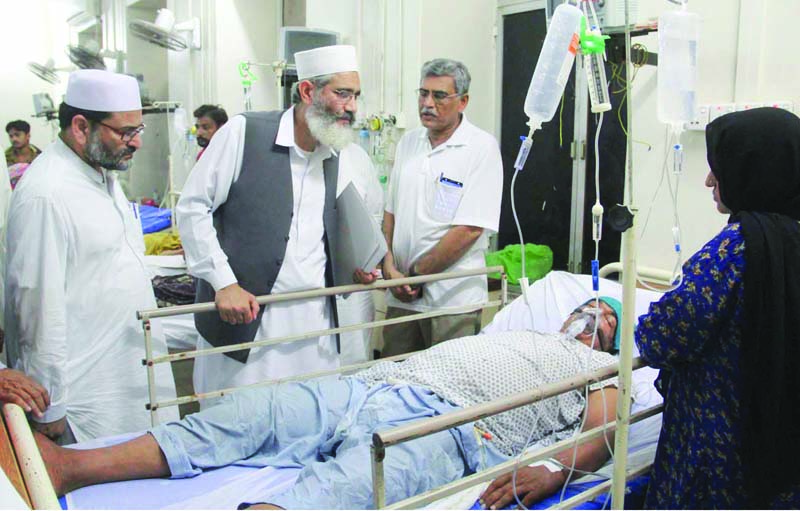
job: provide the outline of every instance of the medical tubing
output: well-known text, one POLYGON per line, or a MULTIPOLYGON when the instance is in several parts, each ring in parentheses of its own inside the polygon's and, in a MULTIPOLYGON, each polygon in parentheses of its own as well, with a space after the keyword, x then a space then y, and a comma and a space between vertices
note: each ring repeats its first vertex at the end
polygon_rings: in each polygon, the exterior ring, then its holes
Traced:
MULTIPOLYGON (((536 419, 530 430, 529 434, 522 448, 516 457, 518 461, 527 450, 531 443, 532 437, 539 423, 542 418, 542 414, 537 414, 536 419)), ((516 477, 518 469, 522 468, 517 465, 512 472, 512 492, 517 503, 520 509, 529 509, 520 501, 516 486, 516 477)), ((544 408, 550 407, 553 412, 552 417, 558 417, 558 404, 550 398, 537 402, 537 404, 544 408)), ((546 384, 547 378, 542 369, 538 364, 534 363, 536 371, 541 375, 542 385, 546 384)), ((534 351, 534 360, 539 360, 539 347, 537 342, 532 344, 534 351)), ((556 430, 552 421, 548 426, 551 432, 556 430)), ((535 338, 535 333, 532 329, 531 334, 535 338)), ((528 311, 533 311, 529 306, 528 311)), ((562 346, 565 347, 562 339, 562 346)))
POLYGON ((668 292, 678 288, 683 283, 683 275, 682 266, 683 260, 682 251, 680 221, 678 209, 678 199, 679 183, 682 172, 683 147, 680 143, 680 130, 673 126, 667 127, 664 159, 662 167, 662 176, 652 200, 646 219, 645 225, 638 239, 643 237, 656 196, 665 178, 667 183, 672 205, 673 221, 673 226, 671 230, 673 250, 676 254, 676 261, 673 267, 673 284, 666 289, 653 287, 637 277, 637 282, 647 289, 660 292, 668 292), (675 178, 675 184, 674 188, 667 169, 670 149, 673 153, 673 174, 675 178), (669 139, 674 137, 674 143, 669 139))
MULTIPOLYGON (((588 408, 589 382, 584 385, 584 393, 586 404, 584 408, 580 427, 576 431, 574 435, 575 440, 572 449, 573 453, 569 472, 561 491, 559 502, 563 502, 566 490, 572 477, 576 470, 580 472, 575 466, 577 462, 577 452, 579 441, 578 435, 583 431, 588 415, 588 408)), ((587 354, 585 365, 583 371, 588 372, 591 365, 592 356, 598 339, 597 331, 602 311, 600 304, 599 291, 595 288, 594 297, 594 306, 592 311, 595 315, 592 342, 590 350, 587 354)), ((605 395, 605 387, 600 388, 603 405, 603 426, 605 429, 608 425, 607 409, 605 395)), ((614 457, 614 453, 611 447, 605 431, 603 437, 612 461, 614 457)), ((577 370, 582 370, 579 366, 577 370)))
POLYGON ((523 234, 516 209, 515 202, 515 185, 519 170, 515 170, 512 179, 510 192, 512 212, 520 241, 521 249, 521 254, 522 276, 523 278, 525 275, 525 258, 523 234))

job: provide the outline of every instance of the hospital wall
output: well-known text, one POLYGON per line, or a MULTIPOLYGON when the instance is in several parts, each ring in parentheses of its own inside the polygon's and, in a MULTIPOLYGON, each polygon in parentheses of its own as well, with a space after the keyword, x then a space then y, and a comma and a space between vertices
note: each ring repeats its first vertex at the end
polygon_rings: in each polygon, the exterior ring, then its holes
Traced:
POLYGON ((335 10, 327 0, 306 0, 306 24, 310 27, 339 31, 345 43, 354 45, 358 48, 365 101, 359 107, 366 115, 383 112, 398 115, 401 127, 412 128, 419 126, 415 91, 419 86, 419 69, 425 61, 438 57, 448 57, 462 61, 470 70, 473 78, 467 114, 472 122, 482 128, 493 131, 495 114, 494 47, 493 29, 496 10, 495 2, 483 0, 337 0, 335 10))
MULTIPOLYGON (((698 60, 699 74, 697 100, 699 104, 752 103, 783 100, 793 101, 796 113, 800 107, 800 62, 788 57, 787 48, 792 47, 793 21, 800 17, 800 3, 795 0, 767 0, 756 2, 749 0, 690 1, 689 8, 702 16, 702 30, 698 60)), ((703 131, 684 132, 682 140, 685 147, 685 164, 679 192, 679 206, 684 254, 688 257, 719 231, 728 219, 716 211, 711 192, 703 183, 708 172, 703 131)), ((635 202, 640 207, 639 234, 657 184, 664 157, 664 126, 657 121, 656 86, 656 71, 650 67, 643 67, 637 75, 633 90, 635 145, 635 202), (652 150, 647 150, 645 143, 653 144, 652 150)), ((669 268, 675 261, 672 250, 670 198, 666 189, 662 189, 654 204, 652 217, 639 245, 639 264, 669 268)), ((640 0, 641 21, 674 7, 664 0, 640 0)), ((633 42, 642 42, 652 51, 657 51, 657 34, 652 34, 633 42)))
POLYGON ((53 128, 43 119, 31 118, 34 112, 32 97, 34 93, 48 93, 57 105, 66 88, 66 73, 59 73, 63 83, 52 85, 38 78, 27 69, 27 62, 33 61, 43 64, 50 58, 54 58, 57 68, 71 65, 63 50, 69 41, 69 30, 65 20, 76 11, 73 7, 65 3, 54 4, 47 0, 27 0, 23 2, 0 0, 0 61, 2 65, 3 78, 0 82, 0 125, 3 129, 0 146, 6 150, 10 145, 4 129, 7 122, 17 119, 27 120, 32 126, 32 143, 41 148, 47 147, 54 135, 53 128))

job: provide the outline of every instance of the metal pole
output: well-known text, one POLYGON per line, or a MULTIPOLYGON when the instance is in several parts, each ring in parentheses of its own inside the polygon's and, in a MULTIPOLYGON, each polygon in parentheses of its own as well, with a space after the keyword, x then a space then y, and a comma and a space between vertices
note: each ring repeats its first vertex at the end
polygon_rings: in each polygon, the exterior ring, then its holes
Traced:
MULTIPOLYGON (((373 434, 373 441, 378 437, 384 448, 393 445, 445 430, 482 419, 488 416, 493 415, 543 400, 571 390, 582 389, 588 383, 605 380, 617 374, 618 367, 616 363, 591 372, 584 372, 569 378, 556 382, 543 385, 535 389, 525 391, 484 403, 433 417, 424 421, 420 421, 373 434)), ((637 367, 644 365, 637 357, 637 367)))
POLYGON ((384 508, 386 504, 385 499, 385 485, 383 461, 385 457, 385 448, 380 442, 379 437, 376 441, 375 435, 373 435, 373 442, 370 448, 372 456, 372 471, 374 509, 380 509, 384 508))
POLYGON ((621 346, 619 358, 620 367, 617 408, 617 432, 615 438, 615 451, 612 491, 612 509, 624 509, 627 465, 627 452, 629 428, 633 342, 634 330, 636 271, 636 232, 635 211, 633 205, 634 190, 633 185, 633 99, 631 79, 632 72, 630 20, 630 0, 624 0, 625 14, 626 81, 627 111, 627 136, 626 195, 626 204, 634 215, 633 225, 622 234, 623 274, 623 285, 621 346))
MULTIPOLYGON (((271 295, 265 295, 257 297, 257 301, 260 305, 342 294, 369 291, 377 289, 385 289, 407 284, 411 285, 472 276, 505 271, 501 265, 483 268, 411 277, 401 279, 381 280, 369 285, 355 284, 326 288, 318 288, 301 291, 271 295)), ((217 310, 213 301, 208 303, 176 306, 157 309, 138 311, 137 318, 141 320, 147 318, 151 319, 182 314, 208 312, 217 310)))
POLYGON ((508 283, 507 276, 504 272, 501 275, 501 301, 500 310, 506 307, 508 299, 507 295, 508 287, 508 283))
MULTIPOLYGON (((573 446, 576 440, 574 437, 562 440, 536 452, 529 452, 487 469, 432 490, 391 504, 387 509, 419 509, 442 498, 472 487, 480 483, 493 480, 502 475, 516 469, 553 456, 573 446)), ((615 431, 616 423, 608 423, 581 433, 576 438, 583 443, 615 431)), ((639 412, 630 418, 633 423, 654 416, 662 411, 664 405, 660 404, 646 410, 639 412)))
POLYGON ((451 309, 422 313, 395 318, 374 321, 368 323, 307 332, 302 334, 286 336, 277 338, 257 340, 208 349, 181 352, 169 355, 160 356, 153 359, 154 364, 188 359, 215 354, 225 353, 245 349, 295 342, 309 338, 373 328, 417 320, 468 312, 501 305, 499 300, 456 307, 451 309))
POLYGON ((152 341, 151 322, 147 319, 143 321, 146 359, 142 363, 146 366, 148 385, 149 402, 146 408, 150 410, 151 420, 151 426, 156 426, 158 423, 157 411, 158 407, 157 401, 153 358, 152 351, 152 341))

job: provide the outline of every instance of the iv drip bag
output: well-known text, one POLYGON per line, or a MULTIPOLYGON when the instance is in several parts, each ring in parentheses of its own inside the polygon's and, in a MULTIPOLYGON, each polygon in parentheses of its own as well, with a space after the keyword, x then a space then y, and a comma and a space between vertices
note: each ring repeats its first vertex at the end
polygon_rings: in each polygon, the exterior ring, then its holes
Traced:
POLYGON ((532 131, 541 127, 541 123, 552 119, 558 107, 572 68, 579 45, 578 32, 582 15, 580 9, 567 3, 559 5, 555 10, 527 93, 524 108, 525 113, 529 118, 529 125, 532 131))
POLYGON ((658 118, 660 122, 670 124, 680 131, 684 124, 690 122, 695 117, 697 77, 697 50, 700 28, 700 17, 695 13, 691 13, 684 9, 663 13, 659 18, 658 30, 659 40, 658 67, 658 118))

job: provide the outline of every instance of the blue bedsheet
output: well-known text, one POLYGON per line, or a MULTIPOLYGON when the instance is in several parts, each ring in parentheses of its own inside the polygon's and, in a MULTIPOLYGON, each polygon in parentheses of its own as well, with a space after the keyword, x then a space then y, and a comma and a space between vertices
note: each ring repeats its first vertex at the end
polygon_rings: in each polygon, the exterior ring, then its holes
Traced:
POLYGON ((160 231, 171 226, 171 210, 167 208, 162 209, 157 207, 145 205, 140 205, 138 206, 142 229, 144 234, 160 231))
MULTIPOLYGON (((646 491, 649 480, 649 475, 643 475, 628 481, 626 489, 626 509, 637 509, 637 505, 629 506, 628 500, 638 500, 643 496, 646 491)), ((583 503, 573 508, 579 510, 591 510, 610 509, 611 499, 607 492, 591 500, 583 503)), ((599 484, 604 481, 599 480, 585 483, 573 483, 568 486, 564 496, 564 501, 599 484)), ((559 492, 533 505, 530 509, 547 509, 557 504, 561 501, 561 496, 559 492)), ((518 506, 516 500, 503 509, 517 509, 518 506)), ((478 501, 470 509, 477 510, 482 509, 478 501)))

